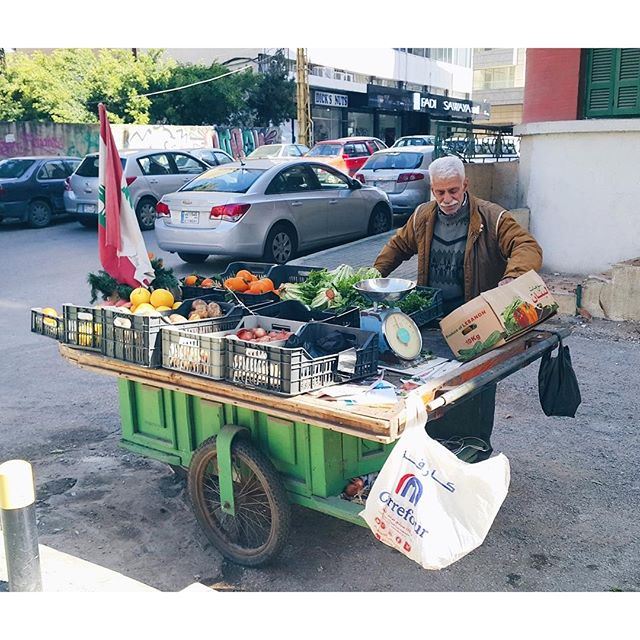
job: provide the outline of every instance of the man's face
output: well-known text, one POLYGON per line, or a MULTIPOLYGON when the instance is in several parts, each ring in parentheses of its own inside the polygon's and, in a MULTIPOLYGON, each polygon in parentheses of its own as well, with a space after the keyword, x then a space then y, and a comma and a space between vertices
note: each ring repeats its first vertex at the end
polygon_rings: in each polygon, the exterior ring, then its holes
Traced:
POLYGON ((447 215, 453 215, 459 210, 464 198, 468 183, 468 178, 453 177, 445 179, 434 179, 431 184, 431 190, 442 212, 447 215))

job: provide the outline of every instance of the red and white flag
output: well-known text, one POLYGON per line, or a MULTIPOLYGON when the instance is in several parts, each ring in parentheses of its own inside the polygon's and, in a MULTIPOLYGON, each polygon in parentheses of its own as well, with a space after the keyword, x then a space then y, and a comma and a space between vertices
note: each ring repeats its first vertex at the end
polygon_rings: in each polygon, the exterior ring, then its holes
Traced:
POLYGON ((149 284, 155 276, 132 203, 127 183, 123 172, 119 153, 114 140, 104 104, 98 105, 100 124, 99 170, 98 214, 98 237, 100 261, 105 271, 117 281, 135 287, 149 284))

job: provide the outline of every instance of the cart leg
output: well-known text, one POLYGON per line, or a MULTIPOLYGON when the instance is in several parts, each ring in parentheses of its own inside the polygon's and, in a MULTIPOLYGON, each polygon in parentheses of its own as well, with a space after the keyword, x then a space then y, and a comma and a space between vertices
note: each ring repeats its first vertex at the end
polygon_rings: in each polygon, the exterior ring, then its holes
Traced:
POLYGON ((219 474, 221 509, 226 513, 232 516, 236 516, 233 488, 231 451, 232 440, 241 432, 249 432, 247 428, 235 425, 224 425, 221 429, 216 439, 219 474))

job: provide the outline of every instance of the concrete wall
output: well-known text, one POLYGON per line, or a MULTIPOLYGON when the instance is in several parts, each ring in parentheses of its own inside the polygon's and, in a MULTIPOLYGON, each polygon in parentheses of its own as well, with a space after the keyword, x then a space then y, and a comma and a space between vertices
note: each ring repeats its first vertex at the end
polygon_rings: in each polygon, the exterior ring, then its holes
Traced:
POLYGON ((501 205, 506 209, 513 209, 519 207, 518 198, 518 161, 508 162, 472 163, 465 164, 466 175, 469 179, 469 191, 475 196, 501 205))
MULTIPOLYGON (((183 149, 206 147, 220 147, 236 158, 249 153, 258 145, 291 141, 290 124, 262 129, 245 129, 214 126, 183 126, 111 124, 116 145, 121 149, 146 149, 150 148, 183 149)), ((22 155, 69 155, 82 157, 88 153, 99 151, 99 124, 67 124, 28 122, 0 122, 0 159, 22 155)))
POLYGON ((519 205, 528 207, 531 212, 531 231, 544 248, 544 267, 549 270, 585 275, 606 271, 615 263, 637 257, 640 253, 640 183, 637 176, 640 163, 640 119, 591 120, 538 123, 518 126, 513 133, 521 135, 519 171, 519 205))

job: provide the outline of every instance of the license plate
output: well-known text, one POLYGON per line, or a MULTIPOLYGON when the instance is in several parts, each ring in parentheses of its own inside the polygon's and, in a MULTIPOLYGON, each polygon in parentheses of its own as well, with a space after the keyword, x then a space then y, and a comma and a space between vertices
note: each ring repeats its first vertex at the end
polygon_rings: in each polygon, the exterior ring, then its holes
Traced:
POLYGON ((199 224, 199 212, 181 211, 181 224, 199 224))
POLYGON ((81 208, 79 209, 81 213, 96 213, 98 207, 94 204, 84 204, 79 206, 81 208))
POLYGON ((376 186, 386 192, 390 192, 394 191, 395 187, 395 182, 391 181, 378 181, 375 186, 376 186))

